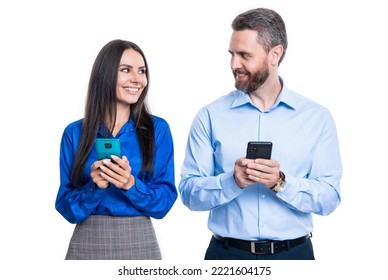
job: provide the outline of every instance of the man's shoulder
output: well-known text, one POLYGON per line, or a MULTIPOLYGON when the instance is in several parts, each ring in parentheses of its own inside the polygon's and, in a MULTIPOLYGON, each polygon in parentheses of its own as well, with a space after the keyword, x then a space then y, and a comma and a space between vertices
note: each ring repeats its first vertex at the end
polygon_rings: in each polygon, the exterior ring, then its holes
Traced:
POLYGON ((242 93, 243 95, 244 93, 238 90, 234 90, 224 95, 217 98, 208 104, 203 107, 209 108, 214 108, 227 105, 231 105, 235 100, 237 98, 241 97, 242 93))
POLYGON ((324 106, 311 98, 305 95, 303 95, 294 91, 290 90, 288 90, 289 99, 290 97, 292 100, 293 105, 298 109, 303 109, 307 108, 315 110, 327 110, 324 106))

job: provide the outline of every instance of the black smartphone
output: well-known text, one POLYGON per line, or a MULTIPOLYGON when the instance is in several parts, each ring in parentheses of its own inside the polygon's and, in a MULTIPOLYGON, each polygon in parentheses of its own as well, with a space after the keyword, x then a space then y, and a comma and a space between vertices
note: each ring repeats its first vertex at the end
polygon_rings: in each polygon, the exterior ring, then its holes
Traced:
POLYGON ((98 160, 109 158, 107 159, 111 159, 111 155, 115 155, 121 158, 122 157, 121 152, 121 146, 120 141, 119 139, 111 138, 97 138, 95 144, 96 142, 96 147, 98 160))
POLYGON ((248 142, 247 147, 246 158, 251 159, 261 158, 266 159, 271 159, 272 149, 272 142, 264 141, 252 141, 248 142))

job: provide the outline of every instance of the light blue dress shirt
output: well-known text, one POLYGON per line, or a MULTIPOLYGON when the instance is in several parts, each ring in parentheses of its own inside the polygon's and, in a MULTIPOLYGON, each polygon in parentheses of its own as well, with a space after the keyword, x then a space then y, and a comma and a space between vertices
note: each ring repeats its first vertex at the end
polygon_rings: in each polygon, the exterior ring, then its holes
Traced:
POLYGON ((276 103, 267 111, 262 111, 253 104, 248 94, 242 91, 236 90, 204 107, 198 112, 193 121, 188 139, 185 157, 181 172, 181 181, 178 188, 183 202, 189 209, 196 211, 209 211, 208 227, 213 233, 221 236, 249 240, 262 240, 266 239, 279 240, 292 239, 303 236, 313 231, 312 213, 320 215, 328 215, 336 209, 340 202, 340 182, 342 170, 338 139, 335 124, 329 111, 324 107, 290 90, 284 85, 276 103), (277 193, 257 183, 241 190, 233 178, 235 160, 246 156, 247 141, 269 141, 273 142, 272 158, 280 163, 280 168, 286 176, 285 189, 277 193))

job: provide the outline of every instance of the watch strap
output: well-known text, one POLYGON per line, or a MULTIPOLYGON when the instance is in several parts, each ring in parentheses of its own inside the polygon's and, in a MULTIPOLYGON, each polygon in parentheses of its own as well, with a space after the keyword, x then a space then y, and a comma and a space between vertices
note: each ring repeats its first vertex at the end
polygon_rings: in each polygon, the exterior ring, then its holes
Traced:
POLYGON ((279 178, 278 180, 275 184, 275 185, 270 188, 272 190, 276 192, 276 193, 280 191, 284 188, 285 176, 285 174, 281 171, 279 171, 279 178))

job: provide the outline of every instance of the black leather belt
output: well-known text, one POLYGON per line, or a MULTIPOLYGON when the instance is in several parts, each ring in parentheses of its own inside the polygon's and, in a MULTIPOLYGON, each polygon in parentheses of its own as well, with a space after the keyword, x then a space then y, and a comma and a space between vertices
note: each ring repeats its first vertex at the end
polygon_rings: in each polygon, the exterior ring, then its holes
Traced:
POLYGON ((305 241, 309 239, 311 235, 309 233, 308 235, 298 238, 290 240, 278 241, 273 240, 253 241, 249 241, 230 238, 224 238, 220 236, 214 234, 214 238, 228 246, 231 246, 243 250, 248 251, 254 254, 272 254, 280 252, 285 250, 289 250, 289 249, 304 243, 305 241))

